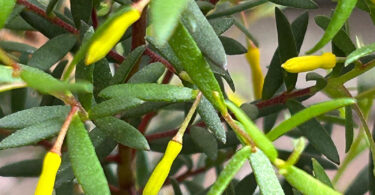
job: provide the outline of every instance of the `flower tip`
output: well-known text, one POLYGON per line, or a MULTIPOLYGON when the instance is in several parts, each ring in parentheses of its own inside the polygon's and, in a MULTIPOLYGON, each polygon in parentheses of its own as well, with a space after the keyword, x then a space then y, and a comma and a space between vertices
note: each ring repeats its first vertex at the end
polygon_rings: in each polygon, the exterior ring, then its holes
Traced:
POLYGON ((35 195, 47 195, 52 194, 55 181, 56 175, 61 163, 61 156, 58 154, 54 152, 49 151, 46 155, 44 159, 43 164, 42 172, 39 179, 35 192, 35 195))

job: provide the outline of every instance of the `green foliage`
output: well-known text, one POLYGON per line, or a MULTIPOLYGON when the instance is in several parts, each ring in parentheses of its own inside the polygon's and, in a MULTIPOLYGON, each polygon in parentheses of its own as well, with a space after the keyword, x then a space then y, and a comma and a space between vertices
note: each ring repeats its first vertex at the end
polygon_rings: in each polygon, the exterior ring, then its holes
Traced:
POLYGON ((374 85, 375 43, 362 42, 361 29, 353 29, 348 20, 357 6, 375 24, 375 5, 372 0, 338 0, 332 16, 315 16, 315 24, 308 24, 310 9, 320 10, 323 6, 312 0, 241 0, 237 1, 195 0, 142 0, 138 1, 122 0, 109 1, 99 0, 0 0, 0 28, 6 39, 0 41, 0 156, 2 164, 0 177, 36 177, 47 167, 40 155, 43 150, 61 154, 61 161, 54 185, 55 194, 121 194, 143 190, 146 185, 156 162, 152 152, 163 153, 171 139, 183 146, 173 163, 164 186, 171 184, 175 194, 183 194, 186 190, 191 194, 332 194, 361 194, 374 192, 374 178, 375 143, 368 127, 375 91, 374 85), (336 55, 336 66, 328 73, 311 71, 296 84, 298 75, 284 70, 281 65, 292 58, 300 56, 303 42, 311 44, 311 25, 317 25, 325 32, 308 54, 316 52, 330 42, 333 47, 324 50, 336 55), (252 98, 237 102, 236 94, 246 94, 254 83, 238 84, 229 70, 235 66, 227 55, 237 55, 236 58, 250 57, 250 52, 259 49, 261 53, 248 61, 260 60, 260 67, 250 66, 250 71, 266 70, 261 99, 252 98), (274 10, 277 46, 272 58, 264 61, 265 41, 252 35, 252 24, 274 10), (362 162, 363 168, 348 186, 341 187, 342 174, 346 173, 351 162, 368 147, 371 155, 369 162, 362 162), (98 44, 98 49, 105 48, 109 50, 88 67, 83 60, 93 42, 98 44), (285 149, 278 144, 292 139, 300 140, 294 150, 285 149), (245 177, 239 179, 235 176, 247 160, 252 170, 245 170, 245 177), (25 152, 25 145, 33 158, 8 161, 12 155, 22 156, 25 152), (332 136, 337 134, 345 140, 345 155, 338 152, 343 150, 332 136), (211 167, 217 171, 212 186, 205 185, 211 167), (183 121, 193 103, 198 106, 190 121, 183 121), (126 31, 124 23, 113 25, 121 16, 125 22, 136 20, 126 31), (300 14, 292 22, 289 16, 296 8, 300 14), (311 96, 324 93, 329 97, 322 100, 311 96), (327 175, 327 170, 338 172, 331 180, 327 175), (175 129, 188 128, 182 137, 175 129), (335 131, 336 124, 345 127, 345 131, 335 131), (308 81, 315 81, 306 88, 300 88, 308 81), (38 43, 41 34, 48 40, 38 43), (347 82, 357 78, 357 85, 347 82), (17 42, 12 38, 9 34, 17 35, 17 42), (227 85, 234 92, 228 93, 227 85), (358 117, 362 125, 356 123, 358 117), (302 140, 307 140, 306 148, 302 140))

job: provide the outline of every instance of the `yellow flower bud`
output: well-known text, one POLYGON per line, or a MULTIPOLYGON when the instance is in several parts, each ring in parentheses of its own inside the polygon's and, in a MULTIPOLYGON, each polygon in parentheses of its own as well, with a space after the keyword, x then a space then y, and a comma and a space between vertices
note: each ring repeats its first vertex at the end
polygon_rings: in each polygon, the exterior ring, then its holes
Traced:
POLYGON ((254 94, 256 99, 260 99, 262 95, 262 91, 263 87, 264 79, 260 64, 260 53, 258 48, 256 47, 250 47, 249 46, 248 51, 245 55, 246 58, 250 66, 252 74, 252 81, 254 90, 254 94))
POLYGON ((35 195, 50 195, 52 194, 56 176, 58 170, 61 163, 61 159, 60 155, 53 152, 49 151, 46 155, 44 159, 42 171, 35 191, 35 195))
POLYGON ((89 46, 87 54, 85 60, 85 64, 88 65, 96 62, 105 57, 121 38, 126 31, 129 26, 139 19, 141 14, 139 10, 131 7, 123 13, 117 16, 114 16, 114 18, 109 20, 108 24, 104 23, 96 32, 92 37, 92 41, 89 46))
POLYGON ((173 140, 169 141, 169 142, 165 153, 161 160, 156 167, 152 173, 143 191, 143 195, 157 195, 165 181, 170 171, 173 162, 176 158, 180 152, 182 148, 182 144, 173 140))
POLYGON ((318 68, 329 69, 333 68, 336 64, 336 57, 333 53, 327 52, 320 56, 305 56, 292 58, 286 61, 282 66, 287 72, 294 73, 304 72, 314 70, 318 68))

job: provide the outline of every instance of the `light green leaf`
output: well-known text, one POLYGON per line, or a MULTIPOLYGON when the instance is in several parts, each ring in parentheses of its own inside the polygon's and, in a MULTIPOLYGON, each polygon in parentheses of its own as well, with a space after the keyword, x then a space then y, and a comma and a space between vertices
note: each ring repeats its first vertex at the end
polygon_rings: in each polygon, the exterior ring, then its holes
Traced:
POLYGON ((19 78, 15 77, 12 76, 13 70, 11 67, 7 66, 0 65, 0 84, 7 83, 21 82, 23 81, 19 78))
POLYGON ((372 43, 372 44, 364 46, 355 50, 347 56, 345 63, 345 65, 347 65, 361 58, 362 57, 366 56, 374 52, 375 52, 375 43, 372 43))
POLYGON ((267 2, 266 0, 250 0, 248 1, 242 1, 243 3, 237 5, 229 8, 227 9, 216 11, 211 14, 210 14, 206 17, 210 19, 224 16, 231 15, 244 10, 250 9, 259 5, 263 4, 267 2))
POLYGON ((315 52, 323 47, 331 40, 332 40, 337 33, 345 23, 351 14, 351 13, 355 6, 358 0, 338 0, 338 3, 334 12, 331 20, 323 36, 320 40, 313 48, 306 52, 308 54, 314 53, 315 52))
POLYGON ((219 176, 211 187, 207 195, 215 195, 222 194, 230 182, 237 173, 247 159, 250 155, 251 153, 251 149, 249 146, 245 146, 240 150, 236 152, 225 167, 221 172, 219 176))
POLYGON ((67 137, 67 141, 70 159, 74 174, 81 185, 85 194, 96 195, 110 195, 110 192, 107 181, 100 163, 96 155, 95 150, 90 140, 88 133, 80 119, 76 114, 72 121, 68 131, 67 137))
POLYGON ((164 45, 168 40, 173 33, 173 32, 176 27, 180 17, 182 13, 187 6, 188 0, 178 0, 180 1, 172 0, 151 0, 150 11, 151 23, 153 24, 152 29, 155 35, 156 43, 159 45, 164 45))
POLYGON ((283 190, 280 184, 273 167, 269 160, 259 148, 255 153, 251 153, 249 160, 250 164, 255 175, 256 180, 260 190, 261 194, 276 194, 280 195, 284 194, 283 190))
POLYGON ((313 118, 330 111, 345 106, 350 105, 355 103, 355 99, 345 98, 340 98, 342 99, 337 99, 313 105, 297 113, 290 118, 282 122, 276 127, 270 131, 267 135, 268 138, 273 141, 274 140, 288 132, 299 125, 313 118))
POLYGON ((16 3, 16 0, 0 0, 0 6, 1 10, 0 15, 0 30, 3 27, 8 17, 11 13, 16 3))

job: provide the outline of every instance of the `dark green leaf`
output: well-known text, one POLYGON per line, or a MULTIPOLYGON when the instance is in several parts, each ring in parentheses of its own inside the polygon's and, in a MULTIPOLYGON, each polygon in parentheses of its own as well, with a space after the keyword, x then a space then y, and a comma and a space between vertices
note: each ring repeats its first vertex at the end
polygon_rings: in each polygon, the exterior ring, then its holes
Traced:
POLYGON ((318 8, 318 4, 312 0, 267 0, 276 4, 277 4, 285 6, 293 7, 298 8, 309 9, 313 9, 318 8))
POLYGON ((235 186, 235 190, 236 194, 253 194, 255 191, 257 187, 257 185, 256 180, 253 172, 245 177, 235 186))
POLYGON ((8 41, 0 41, 0 47, 5 50, 8 51, 13 52, 11 51, 16 51, 18 52, 31 54, 37 49, 29 45, 23 43, 8 41))
POLYGON ((0 30, 3 27, 8 17, 11 13, 16 3, 16 0, 0 0, 0 6, 2 11, 0 13, 0 30))
POLYGON ((213 132, 217 139, 218 139, 223 143, 227 142, 226 141, 226 135, 225 130, 222 123, 221 124, 221 120, 216 111, 210 102, 204 97, 202 97, 202 98, 197 109, 197 111, 202 119, 210 130, 213 132))
MULTIPOLYGON (((339 164, 340 161, 338 153, 336 147, 333 142, 330 136, 324 128, 316 119, 313 118, 303 123, 298 126, 298 128, 301 132, 309 141, 314 147, 315 149, 323 154, 329 159, 339 164)), ((305 108, 302 104, 296 101, 288 101, 286 104, 292 114, 296 114, 296 113, 304 110, 305 108)))
POLYGON ((313 53, 320 49, 324 46, 331 40, 332 40, 337 33, 345 23, 351 14, 351 13, 355 6, 358 0, 339 0, 338 3, 334 12, 331 20, 327 27, 323 36, 317 44, 311 49, 306 53, 310 54, 313 53))
POLYGON ((64 121, 65 120, 61 120, 54 119, 46 121, 45 121, 41 123, 30 126, 16 131, 4 139, 0 142, 0 149, 4 149, 24 146, 27 145, 34 144, 42 140, 52 137, 58 133, 64 121))
POLYGON ((314 176, 323 183, 327 185, 332 188, 333 188, 333 186, 330 180, 330 179, 326 173, 324 169, 319 163, 316 159, 312 158, 312 163, 314 176))
POLYGON ((19 129, 27 127, 33 125, 41 123, 45 121, 58 118, 62 119, 65 118, 69 111, 70 110, 68 106, 47 106, 43 107, 36 107, 21 111, 8 115, 0 119, 0 128, 13 129, 19 129))
POLYGON ((150 11, 151 13, 150 18, 151 16, 151 21, 153 25, 152 29, 155 34, 156 42, 160 46, 165 44, 173 33, 176 26, 182 13, 187 6, 189 0, 182 0, 178 1, 172 0, 153 0, 150 5, 151 9, 150 11))
POLYGON ((256 106, 250 103, 245 103, 240 106, 240 107, 249 118, 254 121, 257 119, 258 114, 258 110, 256 106))
POLYGON ((21 15, 24 20, 34 28, 41 32, 44 35, 49 38, 52 38, 61 34, 67 33, 66 32, 63 28, 51 23, 46 19, 42 17, 31 11, 29 11, 26 9, 23 11, 22 11, 21 15))
MULTIPOLYGON (((276 8, 275 7, 276 22, 277 26, 278 38, 279 51, 278 49, 280 59, 280 63, 282 64, 289 59, 298 56, 298 53, 296 45, 295 38, 290 25, 286 17, 281 11, 280 9, 276 8)), ((286 86, 288 91, 294 89, 297 79, 297 74, 292 73, 288 73, 284 71, 285 78, 284 78, 286 86)))
POLYGON ((28 65, 34 67, 38 68, 45 71, 47 70, 53 65, 67 54, 75 44, 76 42, 76 38, 74 35, 70 34, 64 34, 57 36, 50 40, 40 48, 34 52, 34 53, 31 59, 29 60, 28 65))
POLYGON ((235 40, 231 38, 223 36, 220 36, 219 38, 223 45, 225 50, 225 53, 228 55, 237 55, 247 53, 247 48, 245 48, 242 44, 235 40))
POLYGON ((175 32, 171 38, 169 42, 170 45, 181 62, 185 70, 194 83, 202 92, 207 99, 222 113, 226 113, 226 107, 224 101, 224 97, 222 93, 221 89, 214 75, 210 69, 209 64, 205 60, 202 54, 194 41, 182 24, 179 24, 175 32))
POLYGON ((98 96, 99 92, 105 88, 110 85, 110 81, 112 80, 112 76, 108 60, 105 58, 103 58, 103 59, 95 63, 94 71, 93 73, 94 91, 94 95, 98 103, 99 102, 102 100, 98 98, 98 96))
POLYGON ((218 177, 215 182, 211 187, 209 193, 208 191, 207 195, 222 194, 230 182, 237 173, 244 163, 249 157, 251 153, 251 148, 247 146, 246 146, 241 149, 241 150, 237 151, 234 155, 229 161, 218 177))
POLYGON ((229 29, 234 23, 234 19, 233 18, 219 17, 221 18, 217 18, 209 20, 209 22, 217 35, 220 35, 229 29))
POLYGON ((242 1, 245 3, 242 3, 224 10, 217 11, 207 16, 207 18, 212 19, 210 18, 215 18, 223 16, 231 15, 235 13, 249 9, 265 3, 268 1, 264 0, 260 0, 258 1, 252 0, 248 0, 250 1, 242 1))
POLYGON ((278 113, 273 113, 275 114, 271 114, 264 117, 263 125, 263 129, 264 133, 268 133, 274 126, 276 122, 278 117, 278 113))
POLYGON ((8 164, 0 168, 0 176, 5 177, 36 177, 40 175, 42 168, 43 159, 34 159, 30 160, 26 160, 8 164))
POLYGON ((76 27, 80 28, 81 20, 85 22, 85 23, 89 23, 90 18, 93 6, 93 4, 92 0, 70 0, 71 11, 76 27))
POLYGON ((200 127, 194 126, 190 128, 190 134, 193 141, 210 159, 214 160, 217 158, 218 150, 218 144, 214 136, 205 129, 200 127))
POLYGON ((144 151, 137 151, 136 156, 136 176, 137 184, 140 186, 145 186, 147 182, 152 170, 150 170, 150 162, 146 152, 144 151))
MULTIPOLYGON (((313 170, 312 163, 312 158, 316 159, 323 167, 324 169, 335 170, 337 169, 337 165, 332 162, 319 154, 311 153, 307 153, 306 150, 307 150, 309 146, 308 146, 304 153, 302 153, 300 157, 298 162, 294 165, 298 167, 309 171, 313 170)), ((292 152, 291 151, 279 150, 279 158, 285 160, 287 160, 289 156, 290 156, 292 152)))
POLYGON ((316 86, 317 90, 323 89, 327 84, 327 80, 322 76, 315 72, 310 72, 306 74, 306 81, 316 81, 315 88, 316 86))
POLYGON ((67 142, 69 150, 69 155, 73 170, 74 174, 81 185, 85 193, 88 194, 109 195, 110 193, 109 187, 102 168, 100 163, 96 155, 95 150, 91 142, 88 134, 85 128, 78 115, 75 115, 72 121, 68 131, 67 138, 67 142))
POLYGON ((144 101, 137 98, 115 98, 100 103, 94 106, 93 107, 89 112, 90 119, 94 119, 109 116, 131 109, 144 103, 144 101))
POLYGON ((145 138, 138 130, 129 124, 122 120, 118 119, 114 117, 104 117, 106 118, 102 118, 95 120, 95 124, 104 132, 115 140, 123 145, 129 146, 129 147, 141 150, 149 150, 149 146, 146 139, 145 138))
MULTIPOLYGON (((81 62, 76 65, 75 78, 78 81, 85 81, 92 84, 94 80, 93 79, 93 74, 95 66, 95 64, 90 66, 86 66, 82 60, 81 62)), ((94 98, 92 93, 90 93, 80 94, 82 93, 78 94, 78 99, 83 107, 87 110, 90 110, 93 103, 94 98)))
POLYGON ((182 192, 179 186, 179 185, 178 181, 172 178, 170 179, 174 192, 175 195, 182 195, 182 192))
POLYGON ((353 125, 352 110, 350 106, 346 106, 345 109, 345 142, 346 144, 345 151, 348 152, 352 144, 353 140, 354 132, 353 125))
POLYGON ((262 194, 284 194, 284 193, 274 170, 270 161, 269 160, 259 148, 255 153, 251 153, 249 160, 250 164, 255 175, 256 180, 262 194))
MULTIPOLYGON (((356 49, 356 48, 354 44, 349 36, 345 31, 344 29, 340 29, 337 33, 333 38, 332 40, 333 44, 337 46, 339 49, 345 53, 345 55, 348 55, 356 49)), ((317 24, 318 25, 325 30, 328 26, 330 22, 330 18, 329 18, 325 16, 316 16, 315 19, 315 21, 317 24)))
POLYGON ((172 85, 163 84, 147 83, 142 84, 127 84, 113 85, 101 91, 99 95, 104 98, 110 98, 131 97, 135 97, 147 101, 157 101, 178 102, 189 101, 195 99, 197 94, 197 90, 193 90, 189 88, 176 86, 172 85))
POLYGON ((345 195, 359 194, 364 194, 368 191, 369 183, 369 178, 368 176, 370 172, 370 175, 372 171, 369 168, 369 166, 366 166, 359 172, 353 181, 346 190, 345 193, 345 195))
POLYGON ((113 84, 119 84, 124 82, 133 68, 137 63, 145 50, 145 46, 139 46, 130 53, 126 58, 124 62, 120 64, 119 68, 116 70, 115 74, 111 80, 110 82, 111 86, 113 84))
POLYGON ((152 63, 146 66, 137 72, 129 79, 128 83, 155 83, 162 75, 165 71, 165 67, 162 63, 158 62, 154 63, 152 63))
POLYGON ((188 30, 190 34, 205 57, 206 57, 216 65, 226 68, 227 64, 227 60, 223 46, 212 27, 200 10, 194 0, 189 0, 188 6, 182 15, 181 21, 184 27, 188 30))

